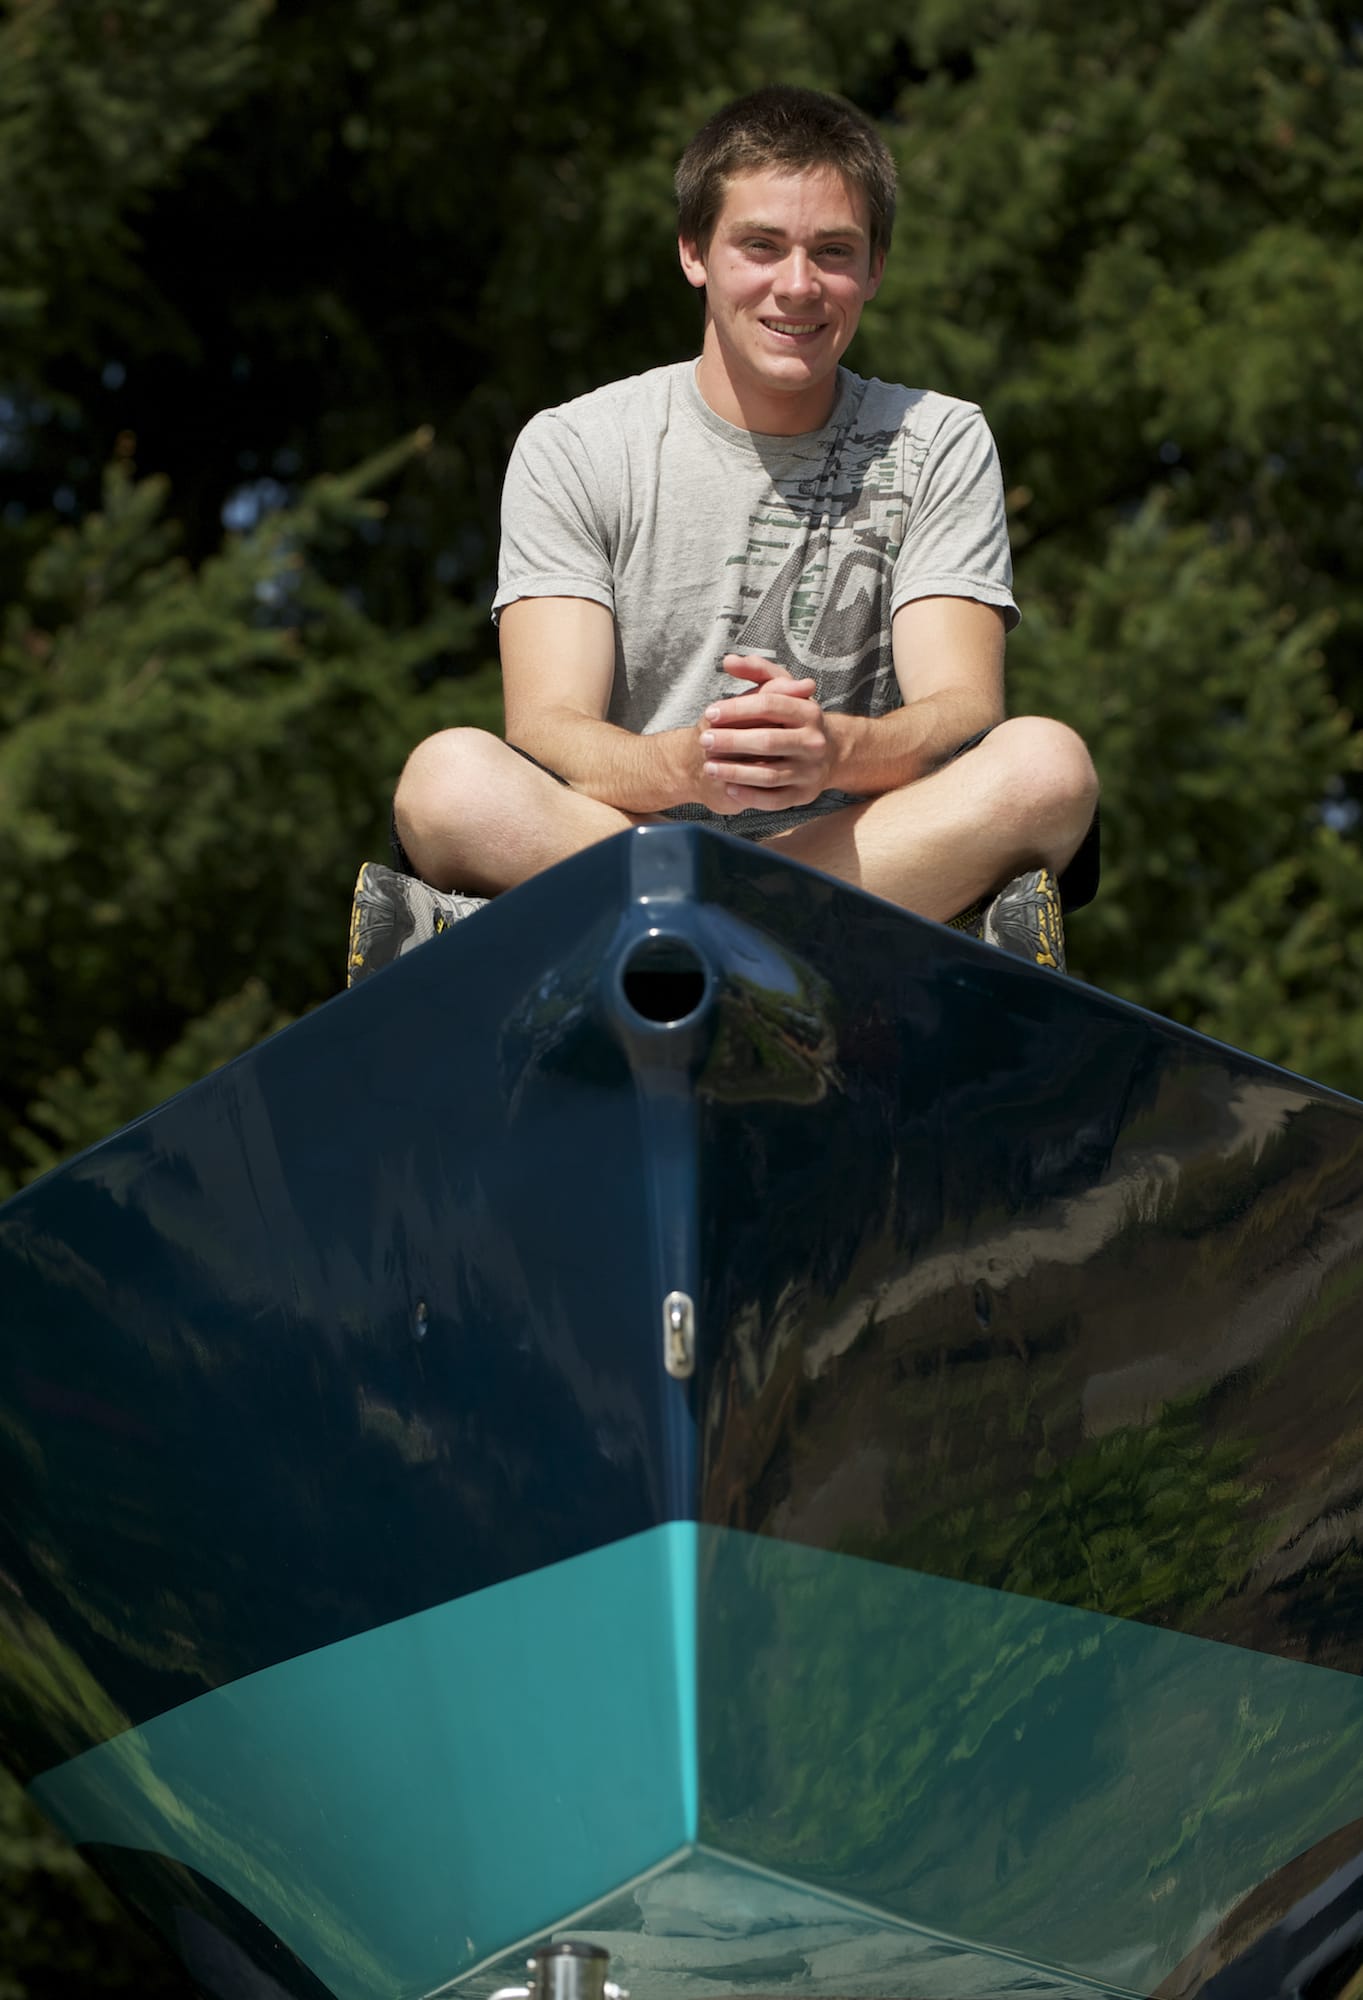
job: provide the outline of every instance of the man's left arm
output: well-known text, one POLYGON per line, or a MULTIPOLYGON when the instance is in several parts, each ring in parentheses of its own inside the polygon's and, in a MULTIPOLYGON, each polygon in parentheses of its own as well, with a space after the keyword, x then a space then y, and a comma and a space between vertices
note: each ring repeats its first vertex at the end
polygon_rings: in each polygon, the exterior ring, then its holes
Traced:
POLYGON ((867 798, 896 790, 935 770, 971 737, 1003 719, 1003 656, 1006 630, 1015 621, 1004 491, 993 438, 976 406, 944 399, 915 492, 907 533, 894 562, 891 647, 903 707, 875 718, 820 711, 816 702, 789 699, 793 684, 768 678, 779 671, 764 663, 725 660, 726 671, 761 682, 754 693, 716 705, 705 716, 706 775, 720 777, 734 803, 772 810, 809 803, 825 788, 867 798), (753 768, 742 769, 750 748, 753 768))
POLYGON ((834 716, 828 718, 840 769, 830 782, 851 793, 877 795, 910 783, 934 770, 973 735, 1003 720, 1003 666, 1005 634, 1017 616, 1012 597, 1005 494, 994 440, 978 407, 947 399, 934 405, 940 409, 895 565, 891 655, 904 707, 874 721, 834 716))
POLYGON ((973 599, 942 595, 911 600, 895 614, 892 627, 893 662, 905 706, 874 719, 820 710, 808 681, 796 683, 764 659, 728 656, 724 667, 737 679, 757 683, 752 691, 711 706, 701 724, 706 776, 721 780, 735 805, 774 811, 809 803, 827 788, 867 797, 897 789, 939 767, 964 741, 1003 719, 1004 618, 998 609, 973 599))
POLYGON ((905 706, 875 719, 833 713, 823 716, 833 754, 828 785, 858 795, 877 795, 906 785, 938 768, 965 740, 1003 720, 1004 617, 997 608, 970 598, 942 595, 911 600, 896 612, 892 628, 893 661, 905 706))

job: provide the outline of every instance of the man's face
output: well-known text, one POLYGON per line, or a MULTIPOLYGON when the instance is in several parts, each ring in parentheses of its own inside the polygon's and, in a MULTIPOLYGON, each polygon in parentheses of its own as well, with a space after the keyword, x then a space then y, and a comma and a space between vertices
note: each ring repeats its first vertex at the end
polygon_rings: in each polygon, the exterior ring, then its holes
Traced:
POLYGON ((878 290, 884 258, 870 255, 866 198, 834 168, 821 168, 798 173, 764 170, 733 178, 707 248, 683 241, 679 245, 682 267, 690 283, 706 289, 707 325, 698 381, 707 402, 723 417, 750 430, 788 435, 822 426, 836 398, 835 368, 856 331, 863 305, 878 290))

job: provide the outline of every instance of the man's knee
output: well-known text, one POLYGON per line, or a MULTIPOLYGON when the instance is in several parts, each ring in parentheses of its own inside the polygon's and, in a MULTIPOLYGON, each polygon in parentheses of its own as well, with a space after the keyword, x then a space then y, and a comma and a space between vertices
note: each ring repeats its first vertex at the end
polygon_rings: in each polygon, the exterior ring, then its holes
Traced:
POLYGON ((987 740, 999 762, 1010 809, 1022 820, 1034 823, 1039 837, 1048 845, 1073 848, 1087 831, 1098 801, 1099 782, 1090 754, 1081 737, 1068 725, 1048 718, 1028 716, 1014 718, 999 725, 987 740))
POLYGON ((443 850, 451 839, 475 828, 497 802, 497 769, 508 755, 504 742, 488 732, 464 726, 442 730, 420 742, 407 759, 394 798, 394 823, 404 848, 418 872, 428 879, 439 872, 443 850))

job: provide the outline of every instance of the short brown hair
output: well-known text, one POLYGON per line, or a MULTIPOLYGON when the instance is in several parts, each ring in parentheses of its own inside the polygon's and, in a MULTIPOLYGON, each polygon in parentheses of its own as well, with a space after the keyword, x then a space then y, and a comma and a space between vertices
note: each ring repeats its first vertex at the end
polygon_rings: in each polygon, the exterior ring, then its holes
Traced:
POLYGON ((837 96, 793 85, 771 85, 729 102, 706 123, 686 148, 674 177, 681 239, 707 248, 731 179, 740 174, 775 168, 794 173, 827 166, 836 169, 867 198, 871 255, 888 250, 892 232, 898 179, 892 154, 869 118, 837 96))

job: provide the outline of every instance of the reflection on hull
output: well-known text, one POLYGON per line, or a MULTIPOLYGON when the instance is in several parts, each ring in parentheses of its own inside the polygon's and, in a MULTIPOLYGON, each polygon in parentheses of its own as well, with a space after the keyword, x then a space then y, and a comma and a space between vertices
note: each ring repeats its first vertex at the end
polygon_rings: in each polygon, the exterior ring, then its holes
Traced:
POLYGON ((1224 1996, 1341 1992, 1363 1937, 1362 1429, 1353 1361, 1363 1269, 1363 1111, 1348 1101, 716 834, 664 827, 622 837, 531 883, 14 1200, 0 1216, 8 1333, 0 1363, 0 1744, 44 1806, 169 1934, 208 1991, 239 1989, 248 1966, 284 1994, 486 1993, 517 1978, 525 1945, 567 1925, 606 1944, 637 2000, 729 1991, 958 2000, 977 1994, 1224 1996), (694 1370, 667 1367, 663 1303, 678 1293, 694 1310, 694 1370))

